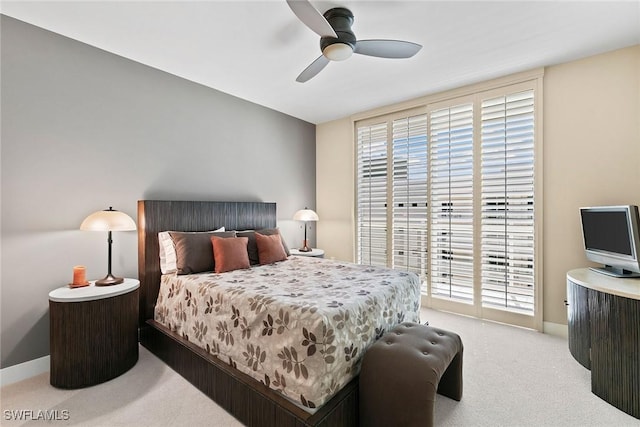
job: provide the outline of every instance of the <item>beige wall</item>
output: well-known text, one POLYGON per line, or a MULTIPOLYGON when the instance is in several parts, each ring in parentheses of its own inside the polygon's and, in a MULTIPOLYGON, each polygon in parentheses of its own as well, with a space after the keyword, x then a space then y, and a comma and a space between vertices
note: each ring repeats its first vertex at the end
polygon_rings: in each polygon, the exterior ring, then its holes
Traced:
POLYGON ((316 207, 320 220, 316 225, 316 231, 317 247, 325 249, 325 257, 346 261, 353 261, 354 249, 354 201, 355 197, 354 178, 354 153, 353 138, 354 132, 352 119, 346 118, 321 125, 316 127, 316 178, 323 181, 320 185, 316 184, 316 207))
MULTIPOLYGON (((544 79, 543 185, 544 209, 543 252, 544 322, 566 324, 565 292, 565 274, 567 270, 587 265, 582 246, 578 213, 579 206, 606 204, 640 204, 640 45, 546 68, 544 79)), ((326 251, 327 256, 353 262, 354 244, 354 168, 353 123, 351 117, 316 126, 316 205, 321 218, 317 230, 317 244, 326 251)))
POLYGON ((588 265, 583 250, 578 212, 578 207, 611 204, 640 204, 640 46, 633 47, 547 68, 544 79, 544 242, 544 319, 549 322, 566 323, 566 312, 563 302, 566 296, 565 274, 567 270, 588 265))

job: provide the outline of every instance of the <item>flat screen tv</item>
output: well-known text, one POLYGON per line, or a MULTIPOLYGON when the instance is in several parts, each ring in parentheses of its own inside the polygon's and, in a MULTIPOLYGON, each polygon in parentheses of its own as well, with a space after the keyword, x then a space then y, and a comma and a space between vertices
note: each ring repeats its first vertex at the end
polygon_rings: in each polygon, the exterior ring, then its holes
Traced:
POLYGON ((592 268, 593 271, 617 277, 640 277, 640 219, 638 207, 634 205, 618 206, 582 207, 580 211, 584 245, 587 259, 604 265, 600 268, 592 268))

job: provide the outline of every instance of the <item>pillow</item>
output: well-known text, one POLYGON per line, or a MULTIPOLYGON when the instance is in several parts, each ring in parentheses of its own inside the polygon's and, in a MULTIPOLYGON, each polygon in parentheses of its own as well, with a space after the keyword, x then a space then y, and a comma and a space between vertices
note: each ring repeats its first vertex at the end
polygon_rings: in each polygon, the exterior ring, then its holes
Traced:
MULTIPOLYGON (((159 249, 160 263, 160 267, 162 274, 168 274, 177 272, 176 253, 174 243, 168 231, 158 232, 159 249)), ((212 231, 216 232, 224 232, 226 227, 222 227, 212 231)))
MULTIPOLYGON (((238 237, 249 237, 248 246, 247 248, 250 262, 253 266, 260 263, 258 253, 255 235, 256 231, 254 230, 244 230, 242 231, 236 231, 238 237)), ((279 228, 272 228, 270 229, 265 229, 257 230, 260 234, 267 235, 279 234, 279 228)), ((290 254, 289 250, 284 240, 280 235, 283 247, 287 256, 291 255, 290 254)))
POLYGON ((211 241, 211 236, 217 236, 223 238, 228 238, 235 237, 235 232, 178 232, 170 231, 169 233, 174 243, 176 254, 176 270, 179 275, 191 274, 209 271, 213 271, 215 266, 211 241))
POLYGON ((176 254, 174 244, 168 231, 163 232, 159 232, 158 234, 159 248, 160 264, 161 274, 167 274, 176 272, 177 268, 176 263, 176 254))
POLYGON ((256 231, 255 236, 257 246, 259 262, 261 264, 269 264, 288 259, 284 248, 280 234, 264 235, 256 231))
POLYGON ((247 249, 248 237, 241 237, 223 238, 212 236, 210 239, 213 250, 213 256, 215 260, 215 273, 222 273, 239 269, 245 269, 250 267, 247 249))

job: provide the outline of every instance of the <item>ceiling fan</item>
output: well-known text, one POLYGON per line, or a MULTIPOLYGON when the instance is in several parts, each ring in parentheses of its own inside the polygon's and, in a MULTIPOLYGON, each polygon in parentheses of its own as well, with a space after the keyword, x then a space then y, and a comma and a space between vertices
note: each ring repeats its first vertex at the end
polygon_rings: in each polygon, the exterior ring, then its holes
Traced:
POLYGON ((370 56, 385 58, 409 58, 415 55, 423 46, 408 41, 375 39, 369 40, 357 40, 355 35, 351 29, 354 17, 350 10, 340 7, 329 9, 323 15, 307 0, 287 0, 288 5, 297 17, 314 32, 321 36, 320 43, 322 55, 310 64, 297 78, 297 82, 306 82, 315 76, 332 61, 339 61, 347 59, 354 53, 370 56))

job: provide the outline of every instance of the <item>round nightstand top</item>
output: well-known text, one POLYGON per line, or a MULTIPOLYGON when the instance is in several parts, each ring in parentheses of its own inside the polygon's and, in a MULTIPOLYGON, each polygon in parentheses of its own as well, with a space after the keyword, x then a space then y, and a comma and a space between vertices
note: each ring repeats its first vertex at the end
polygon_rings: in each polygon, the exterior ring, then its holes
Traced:
POLYGON ((128 293, 138 288, 140 284, 139 280, 130 278, 125 278, 123 283, 117 285, 105 286, 95 286, 94 281, 91 281, 89 286, 74 288, 68 286, 64 286, 51 291, 49 294, 49 300, 56 302, 77 302, 90 301, 112 297, 128 293))
POLYGON ((298 249, 290 249, 290 254, 296 256, 322 257, 324 254, 324 249, 312 248, 312 250, 308 252, 303 252, 298 249))

